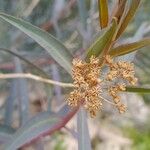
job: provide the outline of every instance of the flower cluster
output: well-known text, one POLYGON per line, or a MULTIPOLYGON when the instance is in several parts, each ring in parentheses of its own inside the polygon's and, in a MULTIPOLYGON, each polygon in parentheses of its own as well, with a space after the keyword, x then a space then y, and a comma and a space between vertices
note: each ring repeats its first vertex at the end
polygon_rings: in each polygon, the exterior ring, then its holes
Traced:
POLYGON ((78 59, 74 59, 73 61, 72 76, 72 77, 74 81, 75 89, 69 95, 69 99, 68 97, 67 101, 70 106, 77 106, 79 102, 84 101, 83 107, 90 113, 91 117, 93 117, 95 116, 97 111, 100 109, 101 105, 102 105, 101 100, 99 97, 101 91, 99 83, 100 68, 99 65, 99 59, 92 57, 91 58, 89 64, 78 59))
POLYGON ((92 56, 89 63, 83 61, 79 59, 74 59, 73 62, 72 73, 72 77, 74 81, 73 83, 75 87, 73 91, 72 92, 71 91, 67 100, 68 105, 74 107, 78 106, 82 101, 83 103, 83 107, 89 112, 91 117, 97 116, 96 115, 97 111, 101 108, 102 104, 102 100, 106 99, 102 97, 103 88, 101 83, 110 82, 109 86, 106 91, 112 98, 114 102, 114 104, 118 109, 120 113, 121 113, 125 112, 126 108, 126 106, 125 105, 121 103, 120 96, 117 94, 120 92, 126 90, 126 81, 133 85, 137 82, 137 78, 134 77, 134 67, 132 63, 122 61, 114 62, 112 58, 108 55, 104 57, 104 63, 103 67, 106 66, 109 68, 108 72, 107 72, 103 81, 100 80, 101 74, 102 65, 100 65, 99 60, 99 59, 92 56))
POLYGON ((120 113, 124 113, 126 110, 126 106, 120 102, 120 96, 118 94, 119 92, 124 91, 126 90, 126 86, 125 81, 128 81, 131 85, 135 85, 137 81, 137 78, 135 78, 134 65, 131 63, 123 61, 114 62, 112 58, 108 55, 105 58, 105 62, 108 67, 109 67, 109 71, 106 76, 106 80, 114 83, 113 86, 108 87, 108 91, 110 95, 111 96, 112 96, 114 103, 115 101, 116 106, 118 109, 120 113))
POLYGON ((110 96, 112 96, 114 103, 115 101, 116 106, 118 109, 120 113, 124 113, 126 111, 126 107, 120 100, 120 96, 118 96, 118 93, 125 90, 125 85, 123 84, 116 84, 118 85, 110 86, 108 91, 109 91, 110 96))
POLYGON ((110 80, 111 81, 115 79, 116 78, 121 78, 128 81, 131 85, 135 85, 137 81, 137 78, 134 77, 135 72, 134 71, 134 64, 132 63, 127 62, 123 61, 114 62, 112 58, 108 55, 105 57, 106 65, 108 65, 110 69, 110 70, 108 74, 107 75, 107 80, 110 80))

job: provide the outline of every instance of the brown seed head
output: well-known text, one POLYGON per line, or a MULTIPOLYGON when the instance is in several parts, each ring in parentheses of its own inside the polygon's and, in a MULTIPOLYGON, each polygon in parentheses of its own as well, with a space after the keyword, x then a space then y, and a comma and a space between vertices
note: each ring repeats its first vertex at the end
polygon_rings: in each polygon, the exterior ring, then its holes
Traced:
MULTIPOLYGON (((72 92, 71 91, 67 100, 68 105, 75 107, 83 100, 83 106, 89 113, 91 117, 95 117, 98 111, 102 106, 102 100, 105 99, 101 96, 102 94, 103 90, 101 86, 102 81, 99 79, 101 72, 101 67, 102 67, 99 63, 99 59, 92 56, 89 63, 87 63, 79 59, 74 59, 73 62, 72 73, 72 77, 74 81, 75 88, 72 92)), ((104 58, 105 65, 109 68, 108 72, 105 76, 103 82, 105 82, 105 81, 110 83, 106 92, 111 96, 114 103, 120 113, 124 113, 126 111, 126 107, 125 105, 121 103, 121 99, 120 98, 119 93, 126 90, 126 86, 125 81, 129 81, 128 82, 133 85, 136 84, 137 80, 138 79, 134 77, 134 65, 131 63, 123 61, 114 62, 112 58, 108 55, 104 58)))

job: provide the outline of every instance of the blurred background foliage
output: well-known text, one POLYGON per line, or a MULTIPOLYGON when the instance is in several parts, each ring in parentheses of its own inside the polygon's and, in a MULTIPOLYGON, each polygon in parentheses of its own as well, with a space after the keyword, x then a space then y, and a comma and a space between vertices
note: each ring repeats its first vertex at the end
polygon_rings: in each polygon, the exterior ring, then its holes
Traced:
MULTIPOLYGON (((83 0, 87 12, 79 12, 78 3, 76 0, 19 0, 0 0, 0 11, 16 16, 21 17, 35 25, 45 29, 56 37, 66 45, 73 55, 82 55, 84 51, 95 38, 96 36, 101 34, 99 26, 97 4, 95 0, 83 0), (84 18, 89 22, 88 29, 88 33, 81 27, 81 23, 84 18)), ((104 132, 92 136, 92 141, 93 149, 101 149, 106 146, 105 150, 110 147, 115 150, 117 143, 119 148, 119 149, 148 150, 150 149, 150 120, 148 119, 150 110, 150 95, 136 94, 129 94, 131 98, 129 98, 130 102, 127 102, 129 109, 126 115, 121 116, 109 108, 100 113, 96 121, 100 123, 98 127, 104 132), (119 132, 118 137, 115 144, 108 139, 113 137, 119 132), (112 134, 108 134, 110 129, 116 129, 113 131, 111 130, 112 134), (104 125, 105 129, 102 129, 104 125)), ((18 112, 19 105, 17 102, 16 90, 18 89, 18 85, 22 86, 23 93, 19 95, 19 99, 28 97, 28 103, 32 103, 32 108, 29 108, 31 113, 30 117, 43 110, 48 109, 44 102, 50 99, 57 99, 57 104, 61 104, 67 90, 62 89, 56 86, 52 86, 45 92, 43 84, 36 83, 31 81, 30 84, 26 85, 27 80, 21 80, 21 83, 16 85, 16 80, 0 80, 0 106, 1 122, 10 123, 12 127, 19 127, 19 119, 18 112), (15 108, 16 111, 13 117, 6 113, 4 109, 8 109, 11 114, 15 108), (9 109, 12 104, 13 110, 9 109)), ((1 20, 0 23, 0 48, 13 49, 19 54, 37 65, 46 71, 52 79, 67 82, 71 81, 70 77, 68 78, 67 73, 52 60, 52 59, 35 41, 23 34, 15 28, 7 24, 1 20)), ((121 43, 135 40, 141 37, 145 37, 150 35, 150 0, 142 0, 142 3, 135 17, 129 25, 120 41, 121 43)), ((139 79, 139 84, 147 87, 150 86, 150 58, 149 47, 140 49, 136 54, 134 60, 136 67, 136 74, 139 79)), ((0 51, 0 72, 6 73, 11 72, 28 72, 37 73, 34 69, 30 67, 22 61, 15 60, 13 56, 3 51, 0 51)), ((65 140, 68 140, 68 138, 63 139, 62 135, 58 133, 52 137, 54 143, 53 150, 61 150, 66 149, 67 146, 65 140)), ((51 104, 50 109, 54 109, 56 106, 56 101, 50 101, 51 104)), ((110 11, 115 1, 109 0, 110 11)), ((91 124, 90 127, 91 133, 94 132, 95 125, 91 124)), ((126 102, 127 96, 123 96, 126 102)), ((130 57, 126 58, 130 60, 130 57)), ((28 106, 30 105, 26 104, 24 105, 28 106)))

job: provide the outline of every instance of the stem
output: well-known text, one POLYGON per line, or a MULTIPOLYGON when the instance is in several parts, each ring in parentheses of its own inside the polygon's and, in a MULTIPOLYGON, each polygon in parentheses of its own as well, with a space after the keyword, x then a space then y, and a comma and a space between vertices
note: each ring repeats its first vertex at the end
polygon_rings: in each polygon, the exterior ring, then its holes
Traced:
POLYGON ((41 76, 37 76, 29 73, 12 73, 8 74, 0 74, 0 79, 5 79, 20 78, 25 78, 32 79, 37 81, 46 83, 56 85, 63 87, 74 87, 74 85, 70 83, 65 83, 52 80, 40 77, 41 76))

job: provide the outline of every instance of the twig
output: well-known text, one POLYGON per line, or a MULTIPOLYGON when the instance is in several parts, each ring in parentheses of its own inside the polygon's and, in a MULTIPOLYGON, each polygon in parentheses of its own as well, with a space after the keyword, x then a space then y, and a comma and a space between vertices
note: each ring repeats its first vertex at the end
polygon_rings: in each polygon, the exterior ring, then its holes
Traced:
POLYGON ((46 83, 56 85, 63 87, 74 87, 74 85, 70 83, 65 83, 52 80, 40 77, 40 76, 35 75, 28 73, 12 73, 8 74, 0 74, 0 79, 5 79, 20 78, 25 78, 32 79, 37 81, 46 83))

